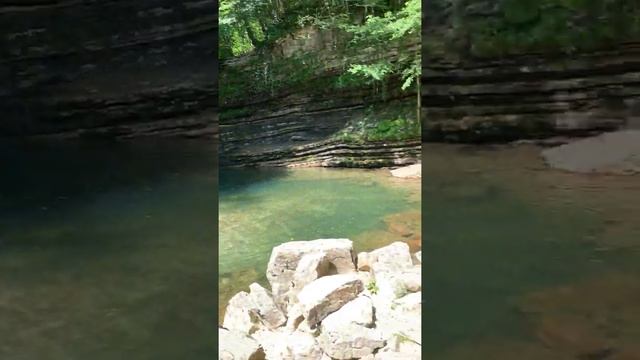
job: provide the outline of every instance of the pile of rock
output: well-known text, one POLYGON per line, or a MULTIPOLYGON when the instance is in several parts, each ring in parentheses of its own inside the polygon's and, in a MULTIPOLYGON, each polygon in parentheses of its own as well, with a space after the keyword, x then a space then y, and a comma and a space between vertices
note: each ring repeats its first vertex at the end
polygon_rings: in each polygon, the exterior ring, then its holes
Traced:
POLYGON ((421 359, 421 252, 411 255, 407 243, 397 242, 376 250, 354 256, 352 242, 347 239, 321 239, 312 241, 297 241, 285 243, 274 248, 267 268, 267 278, 271 286, 271 292, 256 283, 251 284, 248 292, 240 292, 229 301, 222 326, 219 330, 220 340, 219 360, 267 359, 272 360, 387 359, 421 359))

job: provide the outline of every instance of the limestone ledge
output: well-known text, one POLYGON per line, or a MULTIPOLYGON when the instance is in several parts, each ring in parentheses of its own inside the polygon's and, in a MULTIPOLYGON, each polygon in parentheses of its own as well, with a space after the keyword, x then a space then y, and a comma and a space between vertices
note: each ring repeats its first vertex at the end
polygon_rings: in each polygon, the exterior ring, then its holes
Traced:
POLYGON ((421 157, 421 140, 390 142, 384 142, 357 144, 345 143, 334 140, 326 140, 303 145, 289 147, 266 149, 258 149, 254 151, 236 152, 221 157, 221 166, 271 166, 304 167, 318 166, 325 167, 349 167, 372 168, 407 165, 417 163, 421 157))

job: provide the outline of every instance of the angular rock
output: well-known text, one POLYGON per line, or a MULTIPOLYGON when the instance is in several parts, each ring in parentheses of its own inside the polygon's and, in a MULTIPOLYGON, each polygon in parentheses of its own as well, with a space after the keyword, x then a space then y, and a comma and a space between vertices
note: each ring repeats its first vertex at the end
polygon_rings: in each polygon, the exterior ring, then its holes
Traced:
POLYGON ((219 360, 265 360, 265 353, 256 340, 240 332, 219 328, 219 360))
POLYGON ((321 360, 323 352, 312 335, 300 332, 288 333, 282 330, 276 331, 272 331, 260 330, 253 335, 264 349, 267 360, 321 360))
POLYGON ((419 292, 411 293, 394 301, 391 306, 397 308, 402 311, 417 312, 421 312, 422 300, 422 294, 420 290, 419 292))
POLYGON ((383 272, 379 272, 375 274, 375 282, 377 289, 377 296, 385 299, 390 302, 407 294, 408 291, 401 273, 388 272, 387 271, 383 272))
POLYGON ((305 286, 300 292, 297 297, 302 309, 302 313, 305 319, 309 324, 313 328, 329 314, 339 309, 345 304, 354 299, 363 289, 363 283, 354 272, 350 274, 341 274, 322 277, 305 286))
POLYGON ((323 352, 316 340, 315 337, 309 334, 301 332, 295 332, 289 336, 287 340, 288 344, 288 348, 292 356, 292 360, 321 360, 323 352))
MULTIPOLYGON (((304 256, 311 253, 324 253, 325 255, 321 263, 326 264, 324 268, 317 268, 318 272, 317 277, 334 274, 341 274, 355 272, 352 241, 345 239, 320 239, 311 241, 295 241, 282 244, 273 249, 268 265, 266 276, 272 288, 272 292, 275 303, 279 308, 283 310, 287 309, 288 304, 293 298, 290 293, 293 287, 292 283, 299 263, 304 256)), ((312 262, 313 258, 309 258, 307 261, 312 262)), ((299 274, 300 278, 304 278, 303 274, 299 274)))
POLYGON ((251 334, 258 330, 262 325, 259 314, 250 296, 247 292, 239 292, 231 298, 226 308, 223 323, 224 328, 234 331, 238 331, 245 334, 251 334))
POLYGON ((276 307, 274 302, 266 289, 256 283, 252 283, 249 287, 251 293, 243 292, 239 292, 231 298, 225 312, 223 326, 228 329, 240 331, 246 334, 251 334, 264 326, 274 329, 286 323, 286 316, 276 307))
POLYGON ((411 268, 402 271, 401 275, 402 279, 407 291, 412 292, 416 292, 421 290, 421 266, 415 266, 411 268))
MULTIPOLYGON (((419 343, 421 343, 421 310, 419 306, 404 306, 390 302, 386 299, 380 296, 374 296, 372 300, 374 304, 376 320, 376 328, 380 330, 385 340, 392 340, 392 337, 401 334, 409 340, 419 343)), ((416 298, 404 300, 409 304, 416 298)))
POLYGON ((286 320, 286 316, 276 306, 271 296, 266 289, 256 283, 253 283, 249 286, 250 290, 250 300, 252 300, 254 307, 267 326, 273 329, 285 324, 286 320))
POLYGON ((357 270, 362 271, 369 271, 371 266, 372 260, 373 260, 369 253, 367 252, 359 252, 357 256, 357 270))
POLYGON ((328 315, 322 322, 323 327, 330 328, 336 328, 347 325, 351 323, 368 327, 373 326, 373 304, 370 298, 361 294, 355 299, 347 303, 338 310, 328 315))
POLYGON ((365 287, 374 280, 373 276, 370 272, 366 271, 358 271, 357 274, 358 278, 362 281, 365 286, 365 287))
POLYGON ((346 359, 361 358, 371 354, 377 349, 383 347, 385 344, 382 333, 378 330, 351 323, 346 325, 340 325, 335 328, 323 324, 321 327, 321 333, 318 337, 318 342, 323 351, 329 355, 332 359, 346 359))
POLYGON ((385 268, 395 270, 412 267, 413 263, 408 244, 399 241, 375 250, 369 253, 367 257, 367 260, 372 270, 377 266, 379 268, 385 268))

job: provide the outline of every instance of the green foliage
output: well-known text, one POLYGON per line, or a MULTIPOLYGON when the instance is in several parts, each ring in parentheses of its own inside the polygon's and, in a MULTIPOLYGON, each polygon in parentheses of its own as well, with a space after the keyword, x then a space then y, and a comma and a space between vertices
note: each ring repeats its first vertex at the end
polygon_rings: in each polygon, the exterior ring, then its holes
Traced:
MULTIPOLYGON (((369 15, 363 25, 356 25, 342 24, 342 28, 353 35, 352 45, 373 48, 380 54, 387 54, 384 50, 389 48, 390 44, 401 44, 409 39, 419 39, 421 28, 421 0, 408 0, 399 12, 386 12, 381 16, 369 15)), ((362 83, 383 82, 393 75, 399 75, 403 81, 402 89, 405 90, 421 76, 421 52, 419 48, 414 52, 402 51, 395 62, 381 55, 377 60, 367 64, 357 63, 350 65, 349 72, 360 76, 362 83)))
POLYGON ((454 12, 449 22, 453 27, 453 32, 445 35, 441 42, 450 46, 454 52, 461 52, 480 57, 493 57, 536 52, 553 53, 571 53, 582 50, 591 50, 609 46, 616 43, 640 38, 640 1, 636 0, 500 0, 498 14, 491 16, 470 16, 463 11, 454 12))
POLYGON ((375 281, 376 280, 373 280, 367 284, 367 290, 369 291, 373 294, 377 294, 379 290, 375 281))
POLYGON ((421 122, 417 121, 413 113, 411 104, 406 104, 399 107, 394 107, 384 104, 389 109, 381 109, 382 106, 372 107, 368 110, 366 115, 361 119, 355 119, 341 131, 335 135, 335 139, 349 143, 360 143, 382 141, 399 141, 419 139, 421 136, 421 122))

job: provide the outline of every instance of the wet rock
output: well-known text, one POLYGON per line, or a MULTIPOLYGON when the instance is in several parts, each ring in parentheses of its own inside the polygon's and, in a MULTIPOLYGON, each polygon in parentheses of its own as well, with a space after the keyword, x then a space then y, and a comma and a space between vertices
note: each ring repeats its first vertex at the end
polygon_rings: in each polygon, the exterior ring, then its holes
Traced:
POLYGON ((256 340, 249 336, 240 332, 219 328, 219 360, 265 360, 265 353, 256 340))
MULTIPOLYGON (((295 241, 282 244, 273 249, 268 265, 267 272, 267 278, 272 288, 272 292, 276 305, 283 310, 286 310, 290 301, 295 299, 290 292, 294 287, 293 280, 300 261, 305 255, 313 253, 325 253, 322 262, 323 265, 315 270, 318 277, 328 275, 350 273, 355 272, 352 242, 347 239, 320 239, 311 241, 295 241)), ((312 262, 314 258, 309 258, 308 261, 312 262)), ((303 274, 299 274, 300 278, 304 278, 303 274)))
POLYGON ((322 321, 322 326, 329 328, 337 328, 342 325, 355 324, 370 327, 373 325, 373 304, 371 299, 367 296, 361 294, 355 299, 347 303, 338 310, 330 314, 322 321))
POLYGON ((320 346, 331 358, 338 359, 347 359, 360 358, 372 354, 375 350, 384 346, 385 342, 380 331, 352 323, 347 325, 340 324, 334 328, 329 324, 322 324, 321 333, 318 338, 318 342, 320 346))
POLYGON ((302 309, 303 316, 312 328, 314 327, 328 315, 333 312, 339 309, 345 304, 354 299, 363 289, 363 284, 356 274, 344 274, 321 277, 304 287, 297 297, 302 309))

